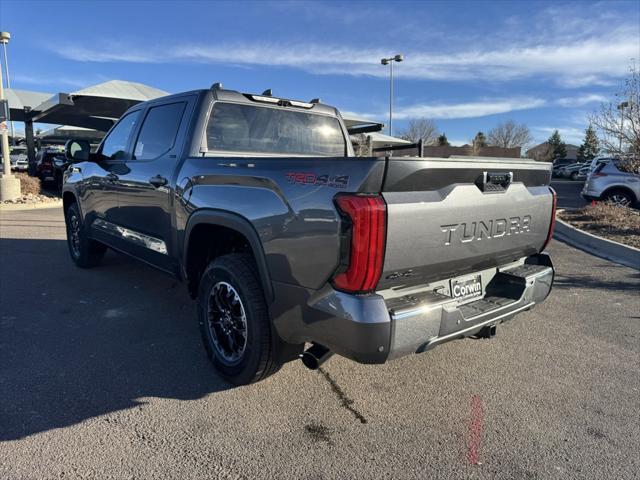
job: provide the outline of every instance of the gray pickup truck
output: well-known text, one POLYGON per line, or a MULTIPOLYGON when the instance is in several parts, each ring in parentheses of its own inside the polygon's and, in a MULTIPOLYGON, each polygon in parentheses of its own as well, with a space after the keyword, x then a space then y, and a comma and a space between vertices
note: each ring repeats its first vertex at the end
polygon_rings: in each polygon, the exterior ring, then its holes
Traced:
POLYGON ((412 353, 423 352, 448 340, 472 336, 491 337, 498 324, 545 300, 551 289, 555 269, 544 250, 552 235, 555 213, 555 194, 549 186, 551 164, 523 159, 466 158, 355 157, 344 122, 336 109, 316 101, 306 102, 226 90, 219 86, 170 96, 135 105, 118 120, 94 154, 85 140, 70 140, 65 147, 70 166, 65 173, 63 196, 70 256, 78 267, 95 267, 108 247, 141 260, 184 281, 197 304, 197 315, 206 351, 219 372, 232 383, 244 384, 264 379, 289 360, 301 357, 307 367, 317 368, 334 353, 362 363, 378 364, 412 353))

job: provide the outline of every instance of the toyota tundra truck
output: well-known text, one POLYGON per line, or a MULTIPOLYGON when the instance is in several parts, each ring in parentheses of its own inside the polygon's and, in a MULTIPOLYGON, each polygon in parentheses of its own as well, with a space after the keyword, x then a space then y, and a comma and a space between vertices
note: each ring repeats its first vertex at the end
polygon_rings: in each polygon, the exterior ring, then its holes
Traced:
POLYGON ((550 186, 551 164, 523 159, 481 158, 355 157, 346 126, 338 110, 316 100, 309 102, 230 91, 217 84, 211 88, 172 95, 135 105, 113 126, 94 153, 85 140, 70 140, 64 148, 70 164, 64 175, 63 198, 69 253, 78 268, 96 267, 108 248, 130 255, 184 281, 197 305, 197 317, 206 352, 220 374, 234 384, 246 384, 264 379, 292 359, 299 358, 310 368, 317 368, 334 353, 360 363, 379 364, 410 354, 424 352, 448 340, 466 337, 491 337, 499 324, 545 300, 551 289, 555 270, 545 249, 553 233, 556 197, 550 186))

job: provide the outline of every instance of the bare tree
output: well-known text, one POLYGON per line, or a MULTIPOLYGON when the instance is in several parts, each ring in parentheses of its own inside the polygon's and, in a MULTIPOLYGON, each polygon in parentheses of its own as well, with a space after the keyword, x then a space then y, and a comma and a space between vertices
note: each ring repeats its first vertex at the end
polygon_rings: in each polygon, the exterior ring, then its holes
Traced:
POLYGON ((625 158, 630 159, 632 169, 637 171, 640 166, 640 72, 634 65, 630 70, 630 75, 626 80, 623 88, 617 93, 612 101, 601 105, 600 110, 591 115, 591 122, 598 132, 601 148, 610 154, 625 158))
POLYGON ((437 126, 433 120, 425 118, 418 119, 414 119, 410 120, 407 128, 401 133, 400 138, 416 143, 421 140, 422 140, 425 145, 429 145, 436 144, 439 133, 437 126))
POLYGON ((533 140, 528 127, 524 124, 517 124, 512 120, 508 120, 489 131, 488 136, 487 135, 489 145, 506 148, 523 147, 533 142, 533 140))
POLYGON ((354 150, 356 156, 361 157, 368 157, 372 156, 372 146, 371 137, 367 135, 363 134, 359 134, 351 137, 354 150))

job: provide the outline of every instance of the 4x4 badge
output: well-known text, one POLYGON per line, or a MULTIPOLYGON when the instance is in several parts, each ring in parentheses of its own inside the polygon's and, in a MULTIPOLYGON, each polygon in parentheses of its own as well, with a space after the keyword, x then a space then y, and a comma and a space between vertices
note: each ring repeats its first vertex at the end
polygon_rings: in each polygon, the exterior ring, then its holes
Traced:
POLYGON ((289 183, 292 183, 304 185, 311 185, 326 186, 334 188, 342 189, 347 187, 349 182, 349 175, 336 175, 332 176, 328 174, 324 174, 318 175, 314 173, 309 173, 291 172, 286 174, 289 183))

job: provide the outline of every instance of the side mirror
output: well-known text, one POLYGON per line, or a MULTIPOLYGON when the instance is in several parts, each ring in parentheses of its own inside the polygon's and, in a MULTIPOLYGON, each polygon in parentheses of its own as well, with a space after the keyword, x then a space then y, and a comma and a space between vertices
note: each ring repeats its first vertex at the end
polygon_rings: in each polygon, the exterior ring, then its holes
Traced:
POLYGON ((88 161, 90 157, 91 148, 89 142, 85 140, 77 139, 71 139, 66 142, 65 147, 65 156, 68 161, 72 163, 77 163, 81 162, 88 161))

